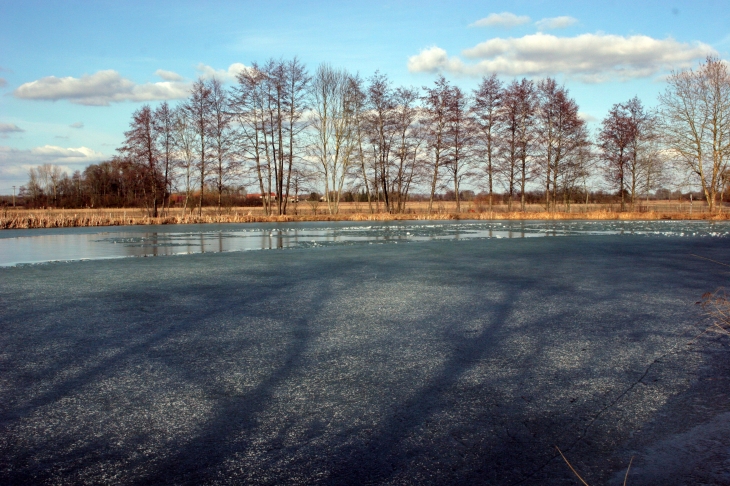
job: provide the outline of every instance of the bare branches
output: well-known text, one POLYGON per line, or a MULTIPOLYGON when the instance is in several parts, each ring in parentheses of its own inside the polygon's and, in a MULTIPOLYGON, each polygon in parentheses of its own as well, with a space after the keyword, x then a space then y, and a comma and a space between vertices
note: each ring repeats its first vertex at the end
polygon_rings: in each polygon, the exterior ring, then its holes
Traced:
POLYGON ((635 137, 636 128, 627 104, 614 104, 607 117, 603 120, 601 130, 598 137, 603 159, 605 163, 606 179, 618 188, 621 198, 621 210, 625 211, 625 202, 627 171, 627 166, 631 156, 630 152, 632 141, 635 137))
MULTIPOLYGON (((224 195, 256 185, 266 214, 286 214, 292 190, 297 193, 302 182, 324 199, 329 213, 337 213, 343 195, 356 190, 372 211, 404 212, 414 194, 429 198, 429 212, 436 198, 454 198, 459 212, 464 191, 487 193, 491 210, 496 191, 504 195, 510 211, 518 197, 523 211, 529 199, 543 198, 549 211, 578 200, 586 201, 596 177, 597 159, 616 196, 624 205, 661 188, 667 153, 682 165, 703 190, 711 210, 730 182, 730 76, 724 63, 711 57, 696 70, 674 73, 662 98, 660 115, 645 108, 638 97, 612 107, 597 136, 598 158, 576 104, 565 87, 550 78, 540 80, 516 79, 505 85, 496 75, 483 78, 475 89, 466 93, 442 76, 423 89, 395 85, 380 71, 366 79, 323 63, 312 77, 297 58, 254 63, 239 72, 235 86, 229 88, 217 79, 197 79, 187 101, 173 110, 166 102, 153 109, 146 105, 135 112, 121 152, 126 160, 145 169, 129 172, 143 179, 141 198, 155 215, 160 201, 167 208, 176 180, 185 188, 185 205, 195 196, 200 214, 203 206, 214 202, 206 193, 215 193, 220 211, 224 195)), ((57 198, 34 171, 26 190, 38 204, 57 203, 57 198)))
POLYGON ((335 69, 326 64, 321 64, 313 77, 311 85, 311 95, 312 105, 310 123, 312 130, 312 142, 309 146, 312 158, 316 160, 323 175, 325 191, 325 199, 330 214, 336 214, 339 209, 339 203, 346 176, 354 159, 357 146, 356 112, 353 108, 359 97, 351 75, 343 70, 335 69))
POLYGON ((718 193, 721 189, 723 173, 727 170, 730 156, 730 75, 724 62, 716 58, 709 58, 695 71, 691 70, 675 72, 669 77, 667 90, 659 97, 663 140, 675 160, 692 173, 701 186, 710 209, 714 210, 718 193))
POLYGON ((502 84, 494 73, 489 77, 484 77, 479 86, 473 93, 474 99, 471 111, 474 118, 475 136, 475 142, 477 153, 484 163, 484 171, 487 177, 487 188, 489 196, 489 205, 491 210, 493 202, 495 175, 495 164, 499 141, 499 115, 502 105, 502 84))
POLYGON ((210 138, 212 126, 211 113, 212 95, 210 85, 200 77, 193 85, 190 98, 183 106, 192 123, 193 130, 195 134, 195 149, 197 160, 200 188, 199 211, 199 216, 202 216, 202 208, 204 200, 204 195, 206 178, 209 174, 209 151, 211 143, 210 138))
POLYGON ((123 147, 118 150, 145 168, 146 185, 152 199, 152 217, 158 217, 158 198, 160 190, 164 191, 164 185, 159 179, 159 170, 158 166, 160 155, 158 146, 153 113, 149 105, 145 105, 133 113, 129 131, 125 132, 125 142, 123 147))

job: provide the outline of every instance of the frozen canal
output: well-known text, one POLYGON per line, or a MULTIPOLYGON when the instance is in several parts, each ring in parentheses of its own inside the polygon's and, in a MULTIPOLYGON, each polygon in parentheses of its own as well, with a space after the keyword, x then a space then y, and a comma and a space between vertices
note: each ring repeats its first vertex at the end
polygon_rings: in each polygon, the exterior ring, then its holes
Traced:
POLYGON ((699 222, 567 222, 561 223, 421 222, 137 227, 0 231, 0 484, 577 484, 557 452, 557 445, 590 484, 621 484, 630 457, 635 456, 628 484, 730 484, 730 338, 712 333, 699 334, 709 326, 696 302, 702 294, 729 283, 730 224, 699 222))

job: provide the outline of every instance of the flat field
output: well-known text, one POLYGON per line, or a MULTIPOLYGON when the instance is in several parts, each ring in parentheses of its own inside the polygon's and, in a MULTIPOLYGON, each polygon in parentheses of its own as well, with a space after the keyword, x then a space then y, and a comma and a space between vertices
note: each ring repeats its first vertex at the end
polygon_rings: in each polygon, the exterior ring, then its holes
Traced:
POLYGON ((730 446, 730 338, 704 331, 709 324, 696 302, 703 293, 728 283, 728 268, 696 256, 729 263, 727 238, 612 235, 508 240, 435 241, 73 262, 0 268, 0 484, 574 484, 578 483, 555 449, 557 445, 590 484, 621 484, 631 456, 635 456, 628 484, 728 484, 727 451, 730 446))

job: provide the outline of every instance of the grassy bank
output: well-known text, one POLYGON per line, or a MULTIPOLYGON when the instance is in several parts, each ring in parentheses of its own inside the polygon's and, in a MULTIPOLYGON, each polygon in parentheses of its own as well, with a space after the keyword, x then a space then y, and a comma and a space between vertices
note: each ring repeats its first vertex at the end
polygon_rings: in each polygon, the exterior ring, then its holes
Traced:
POLYGON ((699 207, 691 211, 679 205, 664 207, 658 205, 639 208, 639 210, 621 212, 608 205, 573 206, 570 210, 546 211, 540 206, 531 206, 525 211, 509 211, 505 206, 496 206, 491 209, 480 207, 468 207, 459 212, 449 205, 440 204, 435 211, 428 213, 427 207, 416 206, 405 213, 393 214, 382 212, 369 212, 366 205, 343 205, 339 214, 333 215, 317 209, 299 209, 295 215, 266 216, 261 208, 227 208, 220 212, 215 208, 206 208, 201 215, 176 209, 167 210, 162 216, 153 219, 142 209, 8 209, 0 213, 0 229, 16 229, 101 226, 218 223, 295 222, 302 221, 383 221, 406 220, 725 220, 730 219, 729 213, 711 214, 699 207))

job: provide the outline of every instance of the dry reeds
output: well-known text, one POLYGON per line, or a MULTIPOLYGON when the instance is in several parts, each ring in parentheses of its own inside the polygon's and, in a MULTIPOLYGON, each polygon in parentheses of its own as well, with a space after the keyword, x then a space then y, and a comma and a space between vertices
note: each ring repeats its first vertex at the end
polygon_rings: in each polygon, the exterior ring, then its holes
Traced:
MULTIPOLYGON (((580 475, 575 469, 565 456, 560 449, 556 446, 557 451, 563 459, 574 474, 580 481, 584 486, 590 486, 580 475)), ((631 466, 633 462, 634 457, 632 456, 625 474, 623 486, 627 486, 628 477, 631 466)))
POLYGON ((703 295, 702 299, 699 303, 705 308, 707 315, 712 320, 712 325, 708 330, 716 331, 725 334, 730 335, 730 301, 724 288, 720 288, 714 292, 708 292, 703 295))
POLYGON ((728 214, 647 211, 641 212, 619 212, 606 209, 579 212, 537 211, 508 211, 504 209, 486 210, 479 211, 472 209, 465 212, 432 212, 412 210, 406 213, 366 212, 343 211, 338 214, 265 215, 262 211, 248 208, 232 208, 220 213, 212 208, 205 210, 203 214, 168 211, 166 215, 154 218, 139 210, 112 209, 94 210, 64 210, 56 209, 7 211, 0 218, 0 229, 18 229, 132 225, 198 224, 205 223, 249 223, 327 221, 387 221, 410 220, 691 220, 729 220, 728 214))

